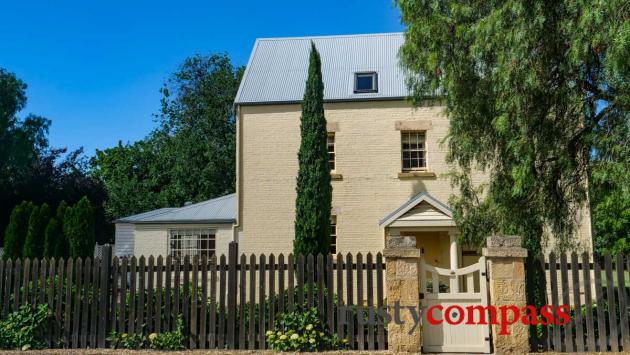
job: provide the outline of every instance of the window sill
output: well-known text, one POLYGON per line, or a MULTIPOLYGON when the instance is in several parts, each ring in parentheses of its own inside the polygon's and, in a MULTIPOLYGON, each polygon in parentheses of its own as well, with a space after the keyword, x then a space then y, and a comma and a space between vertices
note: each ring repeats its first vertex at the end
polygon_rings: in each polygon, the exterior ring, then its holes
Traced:
POLYGON ((399 179, 412 178, 436 178, 436 174, 434 172, 424 171, 412 171, 408 172, 400 172, 398 173, 398 177, 399 179))
POLYGON ((331 180, 342 180, 343 178, 342 174, 337 173, 333 173, 331 172, 330 174, 331 180))

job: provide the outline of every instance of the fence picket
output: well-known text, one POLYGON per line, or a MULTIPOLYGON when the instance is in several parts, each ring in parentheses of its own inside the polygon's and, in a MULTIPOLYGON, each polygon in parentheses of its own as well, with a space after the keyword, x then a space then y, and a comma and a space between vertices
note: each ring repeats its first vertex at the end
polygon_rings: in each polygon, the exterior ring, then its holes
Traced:
POLYGON ((118 326, 118 333, 124 333, 128 331, 126 321, 126 304, 128 280, 128 261, 127 257, 123 257, 119 270, 120 292, 118 298, 119 313, 118 326))
MULTIPOLYGON (((270 254, 268 261, 268 272, 269 270, 268 281, 269 284, 268 289, 268 301, 269 299, 268 322, 267 329, 272 330, 274 329, 275 313, 275 304, 274 300, 275 296, 275 258, 274 254, 270 254)), ((264 268, 264 264, 260 266, 264 268)))
POLYGON ((102 249, 102 254, 100 268, 100 275, 99 286, 100 290, 99 297, 99 320, 97 339, 98 347, 104 348, 106 343, 106 335, 108 332, 107 326, 108 316, 115 320, 115 308, 114 303, 108 304, 108 294, 110 290, 113 298, 116 294, 113 290, 114 286, 110 282, 112 259, 112 250, 111 246, 107 245, 102 249))
POLYGON ((37 303, 37 299, 39 295, 38 279, 39 277, 39 261, 38 259, 34 259, 32 263, 31 282, 32 291, 30 295, 30 303, 32 308, 35 308, 37 303))
POLYGON ((576 335, 575 339, 576 343, 576 352, 584 352, 584 336, 582 314, 581 309, 582 311, 580 296, 579 268, 577 255, 574 251, 571 255, 571 266, 573 286, 573 300, 575 309, 580 311, 575 312, 575 317, 576 335))
MULTIPOLYGON (((48 264, 48 272, 47 295, 47 302, 52 315, 49 320, 47 325, 46 338, 46 342, 48 347, 52 348, 54 344, 52 343, 55 339, 53 333, 53 328, 55 320, 55 278, 57 266, 55 258, 50 258, 48 264)), ((7 261, 7 266, 10 261, 11 260, 7 261)))
MULTIPOLYGON (((561 271, 561 275, 562 289, 561 287, 563 305, 570 305, 569 284, 568 278, 567 261, 567 257, 566 253, 560 254, 561 271)), ((572 328, 573 324, 570 320, 564 327, 564 347, 567 352, 573 352, 574 347, 573 344, 573 333, 572 328)))
MULTIPOLYGON (((99 346, 97 342, 97 337, 98 331, 97 327, 98 317, 98 313, 100 298, 101 291, 99 287, 100 281, 100 267, 101 259, 95 258, 93 263, 92 272, 92 285, 91 283, 93 299, 90 305, 89 344, 91 348, 96 348, 99 346)), ((112 295, 114 292, 112 289, 112 295)))
POLYGON ((334 331, 335 326, 334 311, 334 296, 333 273, 334 275, 333 257, 331 253, 326 256, 326 290, 327 288, 326 297, 326 311, 327 327, 328 331, 332 334, 334 331))
POLYGON ((173 259, 170 255, 166 257, 165 274, 165 289, 164 298, 165 312, 163 316, 164 320, 164 323, 162 327, 164 331, 171 331, 171 323, 170 321, 172 309, 172 288, 172 271, 174 266, 173 263, 173 259))
POLYGON ((129 292, 129 299, 128 322, 128 326, 127 330, 129 334, 136 334, 136 330, 135 323, 137 317, 136 314, 136 298, 137 286, 136 282, 137 272, 137 259, 135 256, 131 256, 129 263, 129 284, 128 288, 129 292))
POLYGON ((232 241, 229 245, 228 264, 228 282, 227 305, 228 309, 227 320, 227 347, 230 349, 234 349, 236 336, 235 335, 236 306, 237 286, 237 274, 236 270, 237 258, 237 243, 232 241))
POLYGON ((157 259, 156 274, 156 286, 155 311, 155 331, 158 333, 162 332, 162 318, 163 316, 162 311, 162 307, 163 283, 163 273, 164 275, 163 264, 164 260, 161 254, 157 259))
POLYGON ((315 272, 314 267, 314 259, 312 254, 308 254, 307 257, 307 303, 310 310, 314 305, 314 276, 315 272))
MULTIPOLYGON (((198 284, 199 262, 198 256, 194 254, 192 261, 191 293, 190 300, 190 349, 196 349, 199 347, 198 326, 198 284)), ((202 303, 206 301, 202 299, 202 303)))
MULTIPOLYGON (((44 258, 40 263, 40 272, 38 290, 39 288, 39 299, 38 303, 42 304, 46 303, 47 282, 48 264, 48 260, 44 258)), ((0 270, 0 280, 2 277, 2 270, 0 270)), ((0 297, 1 295, 2 286, 0 284, 0 297)))
POLYGON ((225 255, 221 255, 220 260, 220 266, 219 270, 220 274, 219 302, 219 307, 218 338, 218 343, 217 347, 220 349, 223 349, 225 344, 225 315, 226 307, 225 303, 226 283, 226 259, 225 255))
MULTIPOLYGON (((144 316, 146 303, 145 299, 146 275, 145 277, 146 262, 146 258, 143 256, 141 256, 138 261, 138 270, 137 281, 137 290, 136 315, 136 327, 135 329, 136 333, 143 333, 143 325, 145 325, 145 320, 144 316)), ((146 330, 150 331, 150 327, 146 330)))
POLYGON ((190 310, 191 295, 190 294, 190 256, 185 254, 183 261, 183 266, 182 270, 183 276, 183 281, 181 286, 183 292, 183 296, 181 300, 182 304, 181 307, 183 316, 184 328, 184 333, 187 337, 192 334, 190 327, 191 327, 190 310))
POLYGON ((368 325, 368 350, 372 351, 375 349, 374 328, 374 314, 373 291, 373 257, 371 253, 367 253, 366 260, 366 283, 367 289, 368 325))
POLYGON ((630 329, 628 321, 628 313, 627 308, 628 304, 624 274, 624 260, 623 255, 619 253, 616 256, 616 271, 619 308, 620 324, 620 330, 622 338, 622 345, 623 351, 630 351, 630 329))
POLYGON ((615 352, 619 351, 618 332, 616 317, 616 307, 614 287, 614 282, 612 270, 612 262, 610 254, 605 254, 605 271, 607 287, 606 288, 606 299, 608 307, 608 318, 610 334, 609 335, 611 351, 615 352))
POLYGON ((88 293, 89 295, 90 287, 92 282, 91 277, 91 260, 89 257, 85 259, 83 271, 84 272, 83 281, 83 294, 81 315, 80 348, 86 348, 87 346, 88 325, 89 311, 90 307, 88 293))
POLYGON ((239 326, 238 349, 246 349, 246 328, 245 322, 246 296, 247 286, 246 277, 246 273, 247 259, 245 254, 241 254, 240 258, 239 267, 239 326))
POLYGON ((173 331, 176 327, 177 322, 180 315, 180 293, 181 285, 180 281, 181 275, 181 266, 182 262, 179 256, 177 256, 173 259, 174 267, 174 272, 173 279, 174 281, 172 290, 173 294, 171 299, 172 303, 172 312, 169 316, 169 330, 173 331))
POLYGON ((200 334, 199 344, 201 349, 207 349, 207 318, 208 314, 207 311, 208 289, 208 256, 204 254, 201 261, 201 289, 202 301, 200 307, 200 325, 199 336, 200 334))
MULTIPOLYGON (((56 302, 55 307, 55 322, 53 328, 53 339, 52 341, 56 343, 61 337, 63 328, 62 307, 63 294, 65 278, 65 263, 63 258, 58 259, 57 274, 58 283, 56 289, 55 298, 56 302)), ((61 344, 55 344, 58 345, 63 345, 61 344)))
POLYGON ((606 326, 604 315, 604 307, 602 293, 601 268, 601 259, 599 255, 594 255, 594 268, 595 284, 595 288, 597 311, 597 318, 599 346, 599 352, 607 352, 606 326))
POLYGON ((82 276, 83 269, 82 268, 82 260, 79 256, 76 261, 75 266, 75 287, 76 291, 74 295, 72 318, 72 325, 71 348, 78 348, 79 334, 79 329, 81 296, 82 276))
POLYGON ((18 257, 15 262, 14 270, 13 285, 13 311, 17 311, 19 307, 20 297, 20 290, 21 280, 20 276, 22 275, 21 271, 22 263, 21 265, 21 261, 18 257))
POLYGON ((212 255, 210 262, 210 307, 209 322, 208 326, 209 330, 209 349, 216 349, 216 342, 217 334, 216 319, 217 299, 216 295, 217 277, 217 260, 216 255, 212 255))
POLYGON ((279 294, 278 303, 278 314, 284 313, 285 309, 285 272, 284 274, 285 266, 284 256, 281 252, 278 257, 278 296, 279 294))
POLYGON ((29 292, 29 287, 31 267, 31 262, 29 258, 26 258, 24 261, 23 267, 21 301, 19 304, 20 307, 29 304, 28 294, 29 292))
POLYGON ((346 322, 347 324, 347 338, 350 349, 355 349, 355 342, 354 319, 354 315, 352 310, 354 305, 353 288, 354 283, 353 280, 353 259, 352 254, 348 253, 346 256, 346 273, 347 281, 346 279, 347 304, 346 302, 347 308, 346 322))
POLYGON ((356 254, 356 275, 357 297, 357 341, 359 350, 364 350, 365 338, 363 319, 363 257, 361 253, 356 254))
POLYGON ((304 255, 300 254, 297 257, 297 296, 298 294, 297 301, 297 310, 303 310, 304 304, 304 255))
POLYGON ((344 338, 344 325, 345 313, 343 310, 343 306, 345 305, 343 293, 343 275, 344 263, 342 254, 338 253, 336 257, 336 286, 338 302, 337 309, 337 334, 340 339, 344 338))
POLYGON ((287 299, 288 305, 288 311, 293 313, 294 309, 294 278, 295 280, 294 266, 295 266, 293 254, 289 254, 288 259, 288 301, 287 299))
POLYGON ((258 289, 259 301, 259 327, 258 331, 259 345, 258 349, 266 349, 266 343, 265 332, 266 334, 265 323, 266 318, 265 315, 265 261, 265 255, 261 254, 259 258, 259 285, 258 289))
POLYGON ((322 254, 317 254, 317 278, 318 292, 317 296, 318 302, 318 313, 321 324, 325 325, 325 311, 324 290, 325 286, 324 285, 324 280, 325 276, 324 269, 324 258, 322 254))
POLYGON ((256 259, 254 254, 250 254, 249 273, 249 306, 248 313, 249 317, 248 332, 248 349, 252 350, 256 348, 256 331, 255 318, 254 316, 256 300, 255 302, 256 288, 255 289, 256 281, 256 259))
POLYGON ((152 254, 148 259, 147 280, 146 292, 147 296, 146 297, 147 301, 146 306, 146 315, 147 331, 150 333, 154 332, 158 332, 155 328, 155 321, 154 298, 155 300, 154 288, 155 260, 152 254))
POLYGON ((13 270, 13 263, 10 258, 6 263, 6 267, 5 274, 3 277, 5 281, 4 286, 4 296, 2 310, 2 316, 4 319, 9 312, 10 306, 9 302, 11 291, 13 270))
MULTIPOLYGON (((554 310, 557 309, 559 300, 558 299, 558 294, 557 271, 556 260, 555 253, 552 252, 549 256, 550 274, 550 284, 551 290, 552 306, 554 310)), ((553 326, 553 349, 558 352, 562 352, 561 337, 561 332, 559 326, 553 326)))
POLYGON ((67 276, 65 297, 66 305, 65 303, 64 324, 64 348, 71 348, 71 327, 72 305, 72 287, 74 283, 74 266, 73 259, 69 258, 67 262, 67 270, 66 272, 67 276))
POLYGON ((5 276, 5 262, 4 260, 0 258, 0 316, 1 314, 3 319, 4 318, 3 314, 4 310, 2 306, 4 302, 2 297, 6 297, 4 296, 5 276))

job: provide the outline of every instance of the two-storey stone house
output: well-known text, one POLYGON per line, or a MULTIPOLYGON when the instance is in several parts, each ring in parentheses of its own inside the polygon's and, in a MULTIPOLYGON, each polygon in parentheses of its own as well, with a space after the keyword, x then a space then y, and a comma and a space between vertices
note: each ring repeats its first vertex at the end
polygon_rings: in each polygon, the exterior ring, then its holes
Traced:
MULTIPOLYGON (((297 155, 300 142, 300 105, 305 85, 311 40, 321 54, 324 85, 325 112, 329 137, 328 144, 333 193, 331 229, 334 244, 332 252, 350 253, 382 251, 388 235, 408 235, 416 237, 417 247, 422 249, 428 262, 443 267, 455 267, 477 261, 476 251, 457 247, 455 242, 457 230, 448 203, 449 196, 456 192, 445 175, 450 171, 445 159, 447 147, 441 143, 447 134, 449 123, 439 102, 428 100, 424 105, 414 108, 405 99, 408 95, 404 73, 398 63, 398 51, 404 40, 403 33, 260 39, 256 41, 235 101, 237 129, 237 177, 233 219, 223 221, 224 227, 213 226, 212 216, 197 222, 223 232, 216 234, 216 250, 225 250, 226 243, 233 239, 239 242, 239 251, 246 253, 288 253, 292 250, 298 162, 297 155), (225 237, 228 224, 232 227, 231 239, 225 237)), ((158 238, 154 233, 133 248, 135 254, 145 253, 140 245, 150 244, 164 253, 182 249, 175 244, 167 224, 159 227, 163 231, 158 238)), ((590 248, 591 235, 589 213, 585 211, 579 237, 584 248, 590 248)), ((194 253, 195 242, 191 240, 189 250, 194 253)), ((482 182, 485 176, 478 174, 477 181, 482 182)))

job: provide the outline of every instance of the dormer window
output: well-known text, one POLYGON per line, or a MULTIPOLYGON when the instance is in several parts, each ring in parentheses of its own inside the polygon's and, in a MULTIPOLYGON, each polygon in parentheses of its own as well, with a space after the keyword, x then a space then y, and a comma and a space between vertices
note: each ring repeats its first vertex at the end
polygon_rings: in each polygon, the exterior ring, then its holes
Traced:
POLYGON ((373 93, 378 92, 378 77, 376 72, 361 72, 359 73, 355 73, 354 93, 373 93))

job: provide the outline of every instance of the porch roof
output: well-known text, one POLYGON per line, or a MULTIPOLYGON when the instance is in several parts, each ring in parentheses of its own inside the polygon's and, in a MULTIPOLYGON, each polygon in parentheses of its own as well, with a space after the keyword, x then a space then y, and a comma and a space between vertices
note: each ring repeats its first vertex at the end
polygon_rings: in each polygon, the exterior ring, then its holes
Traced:
POLYGON ((425 227, 423 226, 448 227, 455 226, 453 219, 453 211, 449 206, 425 192, 420 192, 411 198, 379 221, 379 227, 425 227))

